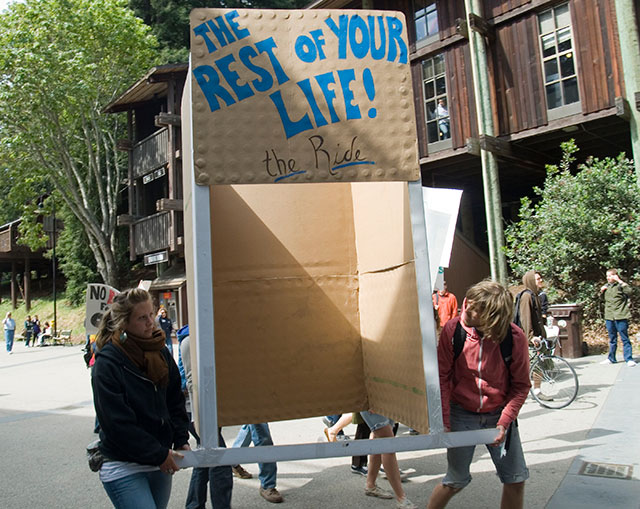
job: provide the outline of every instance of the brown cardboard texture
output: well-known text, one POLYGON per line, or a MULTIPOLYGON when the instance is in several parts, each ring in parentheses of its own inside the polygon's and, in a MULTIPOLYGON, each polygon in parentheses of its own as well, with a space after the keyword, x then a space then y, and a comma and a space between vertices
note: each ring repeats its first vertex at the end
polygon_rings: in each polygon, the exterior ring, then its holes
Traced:
MULTIPOLYGON (((219 425, 226 425, 283 420, 371 409, 427 433, 428 421, 413 254, 409 222, 407 183, 382 183, 357 183, 218 186, 210 186, 215 347, 219 425)), ((189 300, 190 316, 195 301, 189 300)))
POLYGON ((406 181, 419 179, 416 125, 408 53, 406 22, 402 13, 391 11, 355 10, 314 10, 194 9, 191 13, 191 60, 190 77, 193 106, 193 141, 195 182, 200 185, 285 182, 289 183, 375 181, 406 181))

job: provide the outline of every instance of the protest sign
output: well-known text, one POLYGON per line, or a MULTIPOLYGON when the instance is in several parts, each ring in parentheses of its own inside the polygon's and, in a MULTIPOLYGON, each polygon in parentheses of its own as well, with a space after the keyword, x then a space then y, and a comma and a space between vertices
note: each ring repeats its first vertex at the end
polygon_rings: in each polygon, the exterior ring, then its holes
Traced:
POLYGON ((101 284, 90 284, 87 286, 86 299, 85 327, 87 335, 96 334, 103 314, 106 307, 112 303, 116 295, 121 292, 107 285, 101 284))

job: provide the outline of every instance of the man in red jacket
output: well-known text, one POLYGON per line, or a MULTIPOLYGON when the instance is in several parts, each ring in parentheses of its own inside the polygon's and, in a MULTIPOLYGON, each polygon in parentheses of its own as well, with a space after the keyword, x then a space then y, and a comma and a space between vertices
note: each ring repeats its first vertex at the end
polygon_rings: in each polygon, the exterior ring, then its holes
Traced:
MULTIPOLYGON (((527 339, 519 328, 512 324, 513 298, 508 290, 501 285, 491 281, 482 281, 469 289, 464 300, 461 317, 449 321, 442 330, 438 347, 438 360, 444 424, 446 431, 462 431, 496 427, 496 441, 487 446, 503 486, 501 508, 523 508, 525 481, 529 476, 515 420, 530 390, 528 346, 527 339), (457 334, 459 348, 454 352, 454 338, 457 334), (511 348, 505 348, 511 341, 511 348)), ((448 469, 442 483, 433 490, 427 509, 443 509, 450 499, 472 481, 469 469, 473 457, 475 446, 452 448, 447 450, 448 469)))
POLYGON ((448 291, 446 280, 443 283, 443 289, 436 292, 432 296, 434 308, 437 312, 438 316, 438 322, 440 327, 444 327, 447 322, 458 315, 458 303, 455 295, 448 291))

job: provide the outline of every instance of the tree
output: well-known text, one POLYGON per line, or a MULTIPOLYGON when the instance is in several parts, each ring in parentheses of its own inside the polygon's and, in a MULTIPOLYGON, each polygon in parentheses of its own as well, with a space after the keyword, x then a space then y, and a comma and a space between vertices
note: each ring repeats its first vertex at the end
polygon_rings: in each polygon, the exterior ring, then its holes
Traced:
POLYGON ((622 154, 616 158, 595 159, 591 157, 572 174, 573 155, 578 149, 573 140, 562 144, 563 156, 559 166, 548 166, 544 188, 533 188, 539 199, 536 204, 529 198, 522 198, 518 221, 506 228, 506 254, 514 274, 522 274, 533 268, 540 271, 562 299, 585 303, 585 316, 592 319, 599 317, 598 294, 607 268, 619 268, 627 281, 640 281, 640 195, 636 183, 633 163, 622 154))
POLYGON ((187 62, 190 36, 189 17, 190 11, 195 8, 213 8, 217 7, 236 8, 252 8, 285 9, 301 8, 308 4, 308 0, 233 0, 229 1, 221 0, 129 0, 129 6, 146 24, 152 27, 153 32, 162 48, 162 62, 167 63, 187 62))
POLYGON ((27 0, 11 5, 0 17, 0 166, 18 185, 12 188, 12 198, 23 205, 23 226, 36 244, 39 231, 32 219, 37 210, 36 197, 54 190, 82 226, 99 274, 106 283, 117 287, 117 252, 116 213, 126 171, 126 155, 116 149, 116 139, 126 136, 117 115, 101 115, 101 108, 115 98, 153 64, 155 41, 148 28, 119 0, 27 0))

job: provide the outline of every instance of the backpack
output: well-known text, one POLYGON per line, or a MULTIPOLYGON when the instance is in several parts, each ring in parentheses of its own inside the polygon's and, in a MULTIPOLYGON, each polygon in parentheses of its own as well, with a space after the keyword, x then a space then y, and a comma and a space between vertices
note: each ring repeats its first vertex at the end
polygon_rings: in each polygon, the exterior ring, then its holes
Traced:
MULTIPOLYGON (((514 312, 513 323, 517 325, 518 327, 522 328, 521 320, 520 315, 520 303, 522 295, 527 291, 531 296, 535 297, 534 293, 528 289, 524 289, 516 295, 514 305, 514 312)), ((534 314, 535 316, 535 311, 537 306, 536 303, 536 299, 532 297, 532 302, 534 314)))
MULTIPOLYGON (((504 363, 509 370, 512 359, 513 338, 511 326, 509 326, 505 339, 500 344, 500 349, 504 363)), ((463 349, 467 334, 459 321, 452 337, 453 346, 454 362, 459 356, 463 349)))

